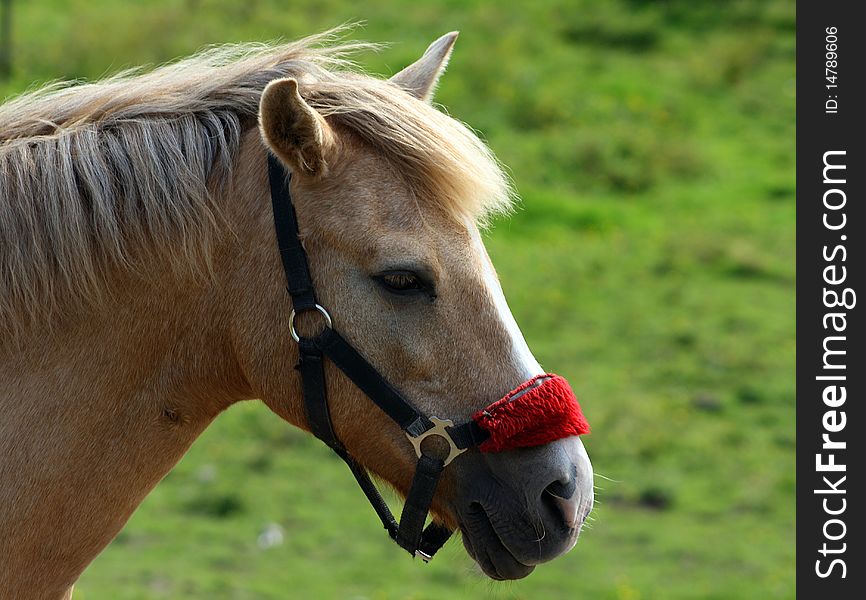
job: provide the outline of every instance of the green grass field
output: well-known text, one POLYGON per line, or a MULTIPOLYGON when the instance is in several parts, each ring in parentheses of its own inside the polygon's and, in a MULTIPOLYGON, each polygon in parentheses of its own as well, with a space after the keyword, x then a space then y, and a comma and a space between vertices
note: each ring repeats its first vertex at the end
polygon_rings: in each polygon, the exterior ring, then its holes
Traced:
POLYGON ((456 28, 463 31, 437 97, 450 113, 476 127, 510 169, 523 199, 522 209, 490 231, 487 243, 518 321, 542 365, 569 377, 594 428, 586 443, 599 477, 595 519, 573 551, 518 582, 497 585, 482 578, 456 540, 430 565, 414 563, 386 537, 344 466, 320 444, 286 425, 257 402, 236 406, 217 420, 174 471, 152 493, 116 540, 87 570, 76 587, 75 600, 159 598, 285 598, 406 599, 480 598, 572 599, 787 598, 794 597, 794 360, 795 214, 794 191, 794 9, 792 1, 537 1, 518 8, 497 2, 384 0, 364 5, 346 0, 15 1, 14 76, 0 87, 5 96, 51 78, 92 78, 129 66, 172 59, 211 43, 298 37, 348 21, 368 21, 353 37, 394 43, 392 48, 361 60, 372 72, 392 73, 414 59, 434 37, 456 28), (262 532, 277 525, 283 530, 283 543, 263 549, 256 541, 262 532))

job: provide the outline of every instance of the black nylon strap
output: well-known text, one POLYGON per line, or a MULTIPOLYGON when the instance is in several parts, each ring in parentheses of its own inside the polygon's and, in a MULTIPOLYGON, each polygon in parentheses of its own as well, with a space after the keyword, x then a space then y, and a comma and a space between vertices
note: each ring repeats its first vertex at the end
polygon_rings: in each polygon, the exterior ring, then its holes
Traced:
POLYGON ((315 308, 316 302, 313 286, 309 271, 307 257, 300 240, 297 219, 289 188, 290 175, 285 171, 277 158, 268 152, 268 171, 276 235, 281 259, 286 276, 288 292, 291 296, 294 310, 298 312, 315 308))
POLYGON ((449 433, 456 446, 461 449, 479 445, 488 439, 490 436, 489 432, 479 426, 476 421, 471 420, 463 424, 448 428, 449 433))
POLYGON ((390 536, 395 538, 398 528, 398 524, 383 498, 376 488, 365 469, 351 457, 335 435, 329 414, 324 375, 323 354, 310 340, 302 338, 299 342, 299 360, 297 368, 301 374, 305 411, 308 423, 313 434, 328 445, 347 465, 390 536))
POLYGON ((433 557, 436 553, 447 541, 453 533, 451 529, 441 524, 432 521, 425 529, 420 540, 418 550, 423 554, 422 558, 426 561, 433 557))
MULTIPOLYGON (((387 504, 371 480, 365 468, 358 463, 343 449, 334 449, 347 465, 391 538, 414 556, 420 556, 424 561, 429 561, 451 536, 453 532, 450 528, 432 521, 418 536, 414 544, 407 540, 401 543, 401 536, 408 539, 410 531, 417 527, 418 531, 423 526, 429 511, 429 500, 426 509, 422 507, 423 502, 420 498, 416 508, 411 508, 408 514, 405 507, 399 525, 387 504)), ((436 485, 442 469, 435 475, 430 494, 430 502, 435 491, 436 485)), ((414 497, 411 489, 407 499, 414 497)), ((412 489, 415 489, 416 471, 412 489)))
POLYGON ((317 347, 329 358, 380 408, 405 431, 412 436, 420 435, 433 426, 430 421, 403 398, 377 370, 334 329, 326 328, 313 340, 317 347))
POLYGON ((384 527, 392 539, 396 538, 399 526, 390 509, 370 478, 368 473, 364 467, 358 463, 343 449, 337 450, 334 451, 340 456, 350 469, 357 482, 380 519, 384 527))
POLYGON ((327 400, 324 373, 323 356, 321 350, 308 340, 302 337, 298 343, 299 353, 299 359, 296 368, 300 373, 301 377, 304 405, 307 421, 312 433, 334 450, 342 450, 342 446, 334 433, 330 417, 327 400))
POLYGON ((330 418, 326 394, 322 352, 310 341, 301 337, 299 343, 299 360, 297 368, 301 374, 306 417, 312 433, 326 444, 346 463, 368 500, 392 538, 396 536, 398 525, 386 503, 376 488, 365 469, 351 457, 336 437, 330 418))
POLYGON ((399 528, 395 540, 399 545, 413 554, 419 548, 427 515, 430 508, 440 476, 444 468, 443 460, 422 455, 419 459, 409 492, 406 497, 400 520, 399 528))
MULTIPOLYGON (((398 524, 391 511, 372 481, 366 469, 353 458, 336 437, 330 418, 324 373, 323 357, 327 356, 369 397, 410 436, 417 436, 433 426, 430 420, 419 412, 394 389, 369 362, 333 329, 328 327, 315 339, 302 338, 298 341, 299 357, 296 367, 301 376, 305 413, 311 432, 329 446, 347 465, 390 536, 412 554, 429 560, 449 538, 453 531, 443 525, 432 522, 425 530, 424 525, 444 465, 443 460, 422 456, 419 460, 410 490, 398 524)), ((300 240, 298 225, 289 187, 289 178, 279 160, 268 153, 268 172, 277 241, 290 295, 295 312, 313 309, 317 306, 306 253, 300 240)), ((471 442, 474 432, 467 429, 462 436, 471 442)), ((463 432, 462 426, 454 431, 463 432)))

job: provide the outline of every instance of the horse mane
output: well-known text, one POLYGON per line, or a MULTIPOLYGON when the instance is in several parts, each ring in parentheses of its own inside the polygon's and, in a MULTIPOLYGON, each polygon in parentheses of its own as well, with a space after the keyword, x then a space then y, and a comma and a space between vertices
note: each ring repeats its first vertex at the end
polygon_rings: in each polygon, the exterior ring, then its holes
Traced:
POLYGON ((289 76, 298 78, 304 98, 332 122, 344 125, 395 163, 423 198, 430 198, 455 217, 480 220, 511 205, 509 181, 484 143, 467 127, 388 82, 361 73, 349 60, 357 51, 375 49, 373 44, 340 41, 340 28, 290 43, 215 46, 185 59, 148 71, 135 68, 93 83, 58 82, 24 94, 0 106, 0 333, 14 334, 24 326, 55 312, 60 305, 99 302, 110 269, 134 269, 143 256, 163 255, 176 267, 208 266, 211 242, 222 224, 216 198, 230 180, 243 133, 256 125, 260 95, 269 80, 289 76))

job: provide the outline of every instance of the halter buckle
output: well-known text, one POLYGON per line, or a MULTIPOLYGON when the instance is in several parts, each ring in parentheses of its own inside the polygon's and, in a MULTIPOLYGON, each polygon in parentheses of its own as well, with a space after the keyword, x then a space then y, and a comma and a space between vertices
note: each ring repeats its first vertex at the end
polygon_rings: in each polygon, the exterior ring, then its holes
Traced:
POLYGON ((416 558, 420 558, 423 562, 428 563, 432 560, 433 557, 419 549, 417 549, 414 554, 415 559, 416 558))
MULTIPOLYGON (((462 449, 458 447, 447 430, 448 426, 453 428, 454 424, 452 420, 438 418, 430 415, 429 420, 434 426, 417 436, 413 436, 407 433, 407 437, 412 444, 419 459, 423 456, 422 444, 425 439, 434 435, 441 437, 449 444, 449 452, 443 462, 443 466, 447 466, 452 460, 467 450, 467 448, 462 449)), ((431 557, 424 559, 424 553, 422 552, 418 555, 426 561, 431 557)))

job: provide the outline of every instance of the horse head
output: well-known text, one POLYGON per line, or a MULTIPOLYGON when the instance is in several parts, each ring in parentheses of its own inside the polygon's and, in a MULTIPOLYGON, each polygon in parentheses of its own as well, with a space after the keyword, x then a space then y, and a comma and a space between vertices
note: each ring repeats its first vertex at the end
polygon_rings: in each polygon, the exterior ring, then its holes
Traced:
MULTIPOLYGON (((346 95, 320 82, 283 78, 272 81, 261 96, 260 130, 267 147, 292 174, 292 192, 316 293, 342 335, 421 412, 461 423, 523 383, 544 374, 514 320, 478 228, 488 214, 507 206, 510 193, 507 181, 486 147, 467 128, 430 105, 433 91, 448 61, 457 34, 449 34, 434 42, 419 60, 383 83, 359 82, 346 109, 346 95)), ((593 503, 592 469, 581 439, 575 436, 494 453, 468 451, 447 468, 432 505, 438 520, 461 530, 466 549, 490 577, 516 579, 571 548, 593 503)), ((331 418, 336 436, 353 457, 405 494, 410 490, 416 457, 403 432, 331 363, 326 367, 331 418)), ((264 371, 250 374, 269 407, 302 427, 308 427, 299 405, 299 394, 273 393, 269 379, 286 375, 264 371)), ((270 243, 271 258, 257 267, 267 273, 270 319, 277 324, 289 310, 272 235, 261 236, 270 243)), ((323 321, 313 312, 297 326, 312 337, 323 321)), ((258 352, 268 354, 273 346, 258 340, 258 352)), ((273 325, 272 331, 285 335, 285 325, 273 325)), ((274 361, 262 355, 259 365, 272 365, 274 361)))

